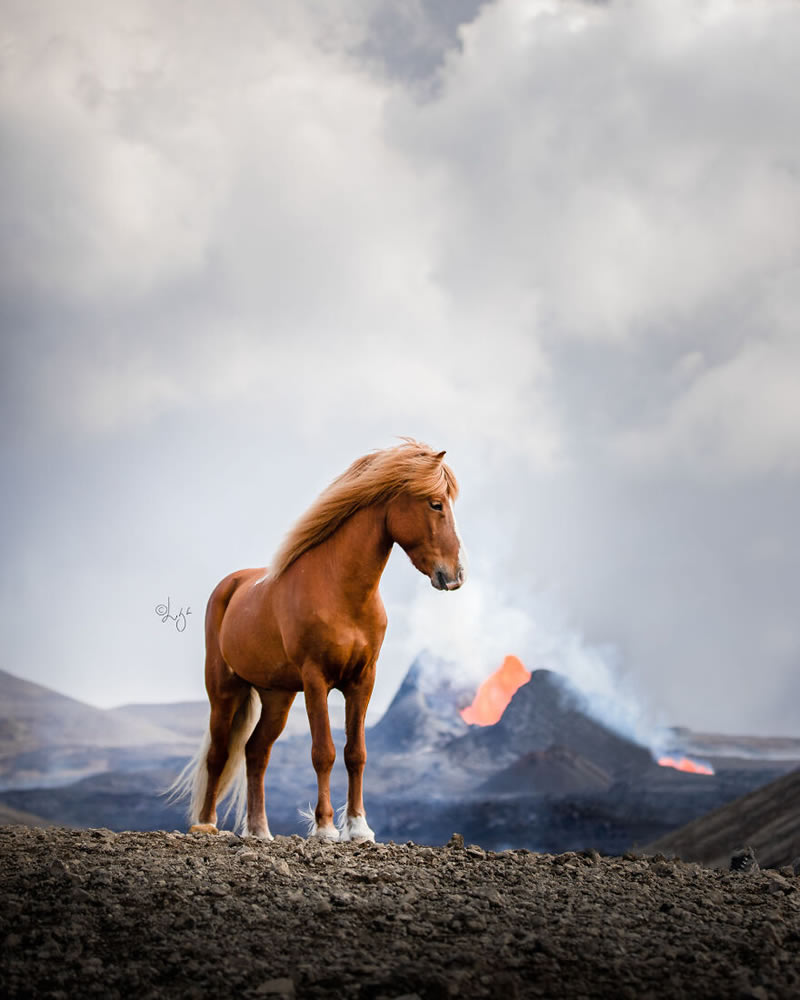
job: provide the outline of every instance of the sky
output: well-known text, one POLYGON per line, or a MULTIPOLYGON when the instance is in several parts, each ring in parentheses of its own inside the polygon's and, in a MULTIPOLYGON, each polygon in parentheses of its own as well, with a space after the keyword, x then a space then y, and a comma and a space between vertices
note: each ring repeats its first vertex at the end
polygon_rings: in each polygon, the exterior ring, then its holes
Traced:
POLYGON ((221 577, 242 566, 265 566, 293 521, 353 458, 409 434, 445 450, 463 490, 455 509, 471 562, 471 578, 458 593, 437 593, 397 550, 383 580, 389 625, 371 711, 373 721, 387 705, 414 655, 427 648, 475 684, 513 651, 529 666, 558 668, 611 704, 640 706, 642 718, 714 731, 800 736, 800 504, 800 127, 800 9, 787 0, 622 0, 606 3, 563 0, 342 0, 131 2, 0 0, 0 314, 2 326, 2 668, 97 705, 204 698, 202 617, 207 596, 221 577), (171 610, 191 608, 183 632, 154 612, 169 597, 171 610))

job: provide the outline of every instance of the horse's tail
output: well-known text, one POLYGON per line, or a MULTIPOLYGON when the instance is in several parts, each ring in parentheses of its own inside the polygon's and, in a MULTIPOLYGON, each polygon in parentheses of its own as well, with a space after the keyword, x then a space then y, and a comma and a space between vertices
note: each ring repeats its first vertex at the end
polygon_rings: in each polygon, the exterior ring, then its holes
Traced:
MULTIPOLYGON (((229 797, 224 817, 225 821, 232 811, 237 829, 242 827, 246 816, 247 786, 245 759, 245 746, 259 719, 262 707, 259 694, 252 686, 234 715, 229 735, 227 759, 218 784, 217 803, 221 805, 229 797)), ((168 804, 188 800, 187 818, 190 825, 198 823, 200 811, 205 798, 208 778, 206 763, 211 741, 209 729, 196 753, 165 792, 168 804)))
MULTIPOLYGON (((213 590, 208 602, 205 619, 206 647, 206 684, 212 708, 220 690, 224 690, 227 697, 235 697, 238 704, 230 725, 227 740, 227 757, 217 785, 216 800, 217 805, 230 796, 225 820, 233 808, 238 822, 244 818, 247 792, 244 750, 246 744, 260 717, 261 703, 256 689, 233 675, 223 658, 218 637, 230 599, 242 580, 242 573, 233 573, 224 578, 213 590)), ((208 784, 208 757, 211 746, 210 720, 209 727, 197 752, 165 792, 169 802, 188 800, 187 816, 190 825, 198 823, 208 784)))

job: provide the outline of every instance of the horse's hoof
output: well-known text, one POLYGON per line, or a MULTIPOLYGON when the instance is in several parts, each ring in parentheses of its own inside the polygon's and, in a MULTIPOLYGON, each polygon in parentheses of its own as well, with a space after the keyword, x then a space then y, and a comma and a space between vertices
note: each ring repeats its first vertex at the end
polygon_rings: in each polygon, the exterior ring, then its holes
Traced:
POLYGON ((364 816, 346 816, 341 828, 341 840, 352 842, 375 842, 375 836, 374 832, 368 825, 364 816))
POLYGON ((219 830, 214 824, 208 823, 200 823, 194 824, 189 828, 189 833, 202 833, 215 835, 219 835, 219 830))
POLYGON ((338 829, 334 826, 316 828, 311 835, 315 838, 325 841, 334 842, 340 840, 340 834, 338 829))
POLYGON ((267 831, 248 831, 246 835, 247 837, 257 839, 264 842, 269 842, 275 839, 268 829, 267 831))

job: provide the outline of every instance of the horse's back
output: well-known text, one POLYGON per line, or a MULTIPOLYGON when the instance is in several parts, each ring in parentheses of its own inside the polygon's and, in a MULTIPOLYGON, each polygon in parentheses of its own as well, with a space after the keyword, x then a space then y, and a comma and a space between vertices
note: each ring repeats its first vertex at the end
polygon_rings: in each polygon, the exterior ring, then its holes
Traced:
POLYGON ((213 632, 218 635, 222 620, 233 595, 242 585, 252 582, 258 575, 263 576, 268 571, 264 568, 258 569, 244 569, 232 572, 223 578, 212 591, 207 603, 206 614, 206 639, 213 632))

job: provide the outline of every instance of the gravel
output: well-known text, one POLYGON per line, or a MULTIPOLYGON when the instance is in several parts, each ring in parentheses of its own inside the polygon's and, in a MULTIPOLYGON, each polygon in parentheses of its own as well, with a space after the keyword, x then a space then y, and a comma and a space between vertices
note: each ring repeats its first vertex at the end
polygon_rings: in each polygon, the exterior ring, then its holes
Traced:
POLYGON ((713 870, 663 857, 603 857, 592 851, 545 856, 524 850, 489 853, 454 836, 449 846, 330 844, 291 836, 266 843, 229 836, 0 827, 0 994, 9 997, 206 998, 210 995, 277 999, 326 997, 421 1000, 457 997, 615 997, 642 1000, 675 997, 769 1000, 800 996, 800 877, 791 868, 747 872, 713 870))

